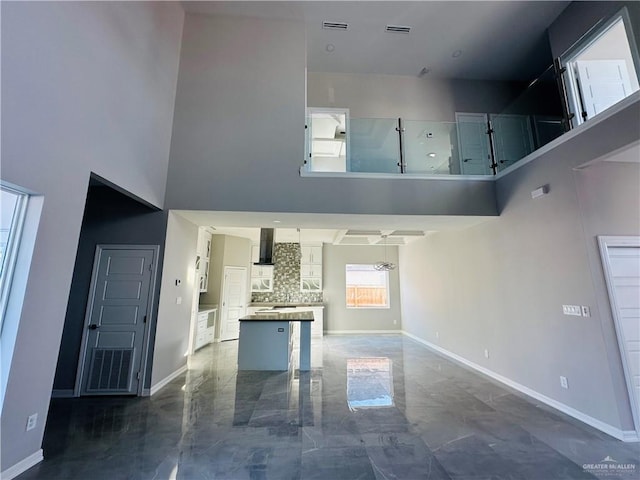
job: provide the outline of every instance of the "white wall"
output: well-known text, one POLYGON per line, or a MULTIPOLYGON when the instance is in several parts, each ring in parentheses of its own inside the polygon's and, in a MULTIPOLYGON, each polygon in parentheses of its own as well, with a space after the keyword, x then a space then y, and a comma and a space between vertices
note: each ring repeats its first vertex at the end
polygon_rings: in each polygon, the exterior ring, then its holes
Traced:
MULTIPOLYGON (((346 304, 346 264, 374 264, 384 259, 384 246, 357 246, 323 245, 323 296, 325 305, 324 318, 324 331, 352 331, 385 330, 396 331, 401 329, 400 295, 398 268, 389 272, 390 309, 347 309, 346 304)), ((398 263, 398 247, 387 246, 387 261, 398 263)))
POLYGON ((348 74, 307 72, 307 103, 309 107, 336 107, 349 108, 351 118, 402 118, 406 120, 424 120, 446 122, 455 122, 455 112, 479 112, 483 113, 500 112, 517 94, 518 85, 505 82, 498 82, 420 78, 413 76, 363 74, 348 74))
POLYGON ((495 193, 492 183, 479 181, 455 182, 436 180, 428 181, 411 179, 379 180, 344 178, 300 178, 299 169, 304 162, 305 82, 306 53, 303 22, 247 18, 186 15, 171 150, 166 205, 170 209, 325 213, 495 215, 495 193))
POLYGON ((155 347, 153 357, 153 366, 151 384, 151 388, 187 364, 187 358, 191 315, 195 284, 195 263, 198 232, 198 227, 174 212, 169 212, 167 227, 163 273, 155 338, 155 347), (176 279, 181 279, 181 284, 176 287, 176 279), (176 301, 179 296, 182 300, 180 305, 176 301))
POLYGON ((28 189, 44 198, 43 207, 21 317, 6 320, 20 322, 2 412, 0 465, 3 471, 40 449, 63 325, 90 173, 94 172, 153 205, 163 206, 183 16, 180 6, 172 3, 50 2, 2 2, 2 166, 2 179, 28 189), (26 417, 38 412, 38 426, 25 433, 26 417))
MULTIPOLYGON (((640 165, 636 163, 600 163, 583 170, 573 170, 579 165, 638 138, 640 123, 636 103, 627 110, 516 171, 497 181, 500 218, 459 233, 439 233, 400 249, 400 264, 403 326, 406 331, 506 377, 617 429, 632 430, 632 424, 595 235, 638 235, 640 231, 640 165), (589 318, 563 316, 562 304, 589 305, 593 315, 589 318), (533 200, 530 195, 531 191, 546 183, 550 189, 549 195, 533 200), (559 375, 568 377, 570 389, 561 389, 559 375), (490 359, 483 358, 484 349, 490 349, 490 359)), ((619 154, 618 160, 638 160, 640 151, 637 145, 619 154)))

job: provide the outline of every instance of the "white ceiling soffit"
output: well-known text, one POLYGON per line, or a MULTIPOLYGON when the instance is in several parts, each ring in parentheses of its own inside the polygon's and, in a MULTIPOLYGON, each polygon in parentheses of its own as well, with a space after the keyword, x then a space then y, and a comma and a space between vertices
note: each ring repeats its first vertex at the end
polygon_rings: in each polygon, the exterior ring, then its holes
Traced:
POLYGON ((519 1, 308 1, 277 2, 263 1, 252 2, 238 1, 216 2, 202 1, 181 3, 187 12, 204 14, 249 16, 263 18, 304 21, 306 26, 308 72, 320 72, 404 75, 417 76, 423 67, 429 67, 429 77, 489 80, 529 80, 540 73, 546 66, 548 51, 545 30, 570 2, 566 1, 519 1), (391 34, 385 30, 386 26, 410 27, 410 34, 391 34), (325 21, 348 24, 348 29, 327 29, 322 26, 325 21), (461 51, 461 55, 453 57, 455 51, 461 51), (329 43, 334 47, 330 51, 326 48, 329 43))
POLYGON ((298 242, 299 236, 303 242, 319 242, 336 244, 365 245, 375 245, 383 235, 387 235, 390 245, 394 237, 402 238, 403 243, 407 243, 437 231, 459 231, 498 218, 491 216, 429 216, 322 214, 262 212, 202 211, 172 210, 171 212, 179 215, 197 225, 215 228, 214 233, 244 237, 258 243, 260 228, 275 228, 276 242, 298 242), (297 228, 302 229, 299 234, 297 228), (352 240, 342 240, 348 238, 352 240))

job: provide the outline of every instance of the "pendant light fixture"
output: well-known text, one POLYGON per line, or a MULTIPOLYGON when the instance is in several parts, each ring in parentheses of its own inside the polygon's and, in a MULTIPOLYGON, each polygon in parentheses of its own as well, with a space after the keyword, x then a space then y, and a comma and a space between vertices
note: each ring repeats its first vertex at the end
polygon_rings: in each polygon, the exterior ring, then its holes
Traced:
POLYGON ((393 270, 397 267, 394 263, 387 261, 387 235, 382 235, 382 237, 384 248, 384 261, 378 262, 374 265, 375 270, 380 271, 388 271, 393 270))

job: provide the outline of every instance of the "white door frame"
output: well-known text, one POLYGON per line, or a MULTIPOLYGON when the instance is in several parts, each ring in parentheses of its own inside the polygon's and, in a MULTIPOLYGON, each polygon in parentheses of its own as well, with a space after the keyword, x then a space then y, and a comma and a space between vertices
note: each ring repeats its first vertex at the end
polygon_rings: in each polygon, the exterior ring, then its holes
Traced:
POLYGON ((627 362, 626 349, 622 335, 622 327, 618 312, 614 285, 613 285, 610 259, 608 251, 608 247, 640 247, 640 237, 636 236, 598 236, 598 241, 609 299, 611 311, 614 322, 616 336, 627 388, 628 397, 630 404, 636 433, 640 435, 640 412, 637 411, 637 401, 635 397, 629 366, 627 362))
POLYGON ((144 387, 146 376, 147 357, 149 348, 150 334, 150 326, 153 320, 153 308, 157 273, 158 271, 159 245, 148 245, 98 244, 96 248, 88 298, 83 326, 83 332, 76 376, 76 380, 73 393, 73 397, 80 397, 83 377, 84 373, 84 358, 86 354, 89 330, 88 328, 91 318, 92 304, 96 288, 96 283, 98 272, 99 263, 103 250, 153 250, 152 273, 150 282, 147 306, 147 321, 144 327, 143 342, 141 354, 141 363, 140 368, 141 376, 138 386, 137 396, 142 396, 144 391, 144 387))

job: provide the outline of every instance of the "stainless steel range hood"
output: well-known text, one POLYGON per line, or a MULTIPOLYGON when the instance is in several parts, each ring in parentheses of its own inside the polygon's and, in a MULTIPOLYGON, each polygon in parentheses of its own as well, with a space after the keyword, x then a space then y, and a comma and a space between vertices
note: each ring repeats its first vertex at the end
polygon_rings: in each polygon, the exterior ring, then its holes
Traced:
POLYGON ((259 256, 259 261, 253 264, 257 265, 274 265, 273 261, 274 241, 275 240, 273 228, 262 228, 260 231, 259 256))

